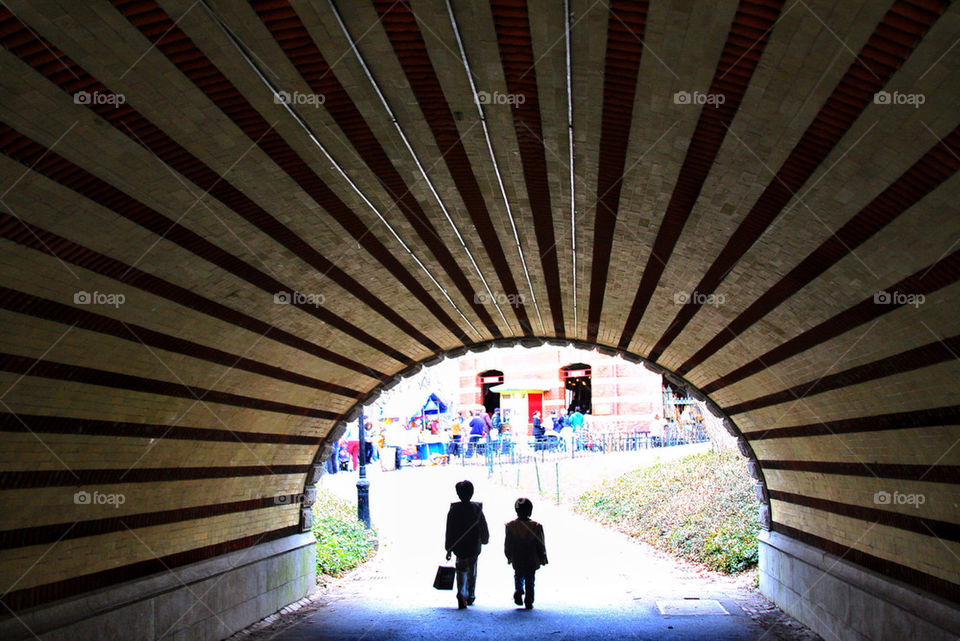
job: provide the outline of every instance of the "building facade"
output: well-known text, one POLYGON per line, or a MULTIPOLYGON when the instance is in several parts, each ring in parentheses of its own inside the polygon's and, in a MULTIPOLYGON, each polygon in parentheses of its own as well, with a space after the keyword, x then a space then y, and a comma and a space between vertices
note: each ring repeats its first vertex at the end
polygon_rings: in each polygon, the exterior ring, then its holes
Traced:
POLYGON ((550 426, 551 411, 559 415, 577 408, 587 416, 591 429, 606 432, 647 430, 654 416, 663 414, 662 377, 639 365, 593 351, 546 346, 530 349, 508 349, 469 354, 459 359, 459 410, 491 410, 498 407, 514 433, 529 433, 532 427, 532 414, 539 410, 546 426, 550 426))

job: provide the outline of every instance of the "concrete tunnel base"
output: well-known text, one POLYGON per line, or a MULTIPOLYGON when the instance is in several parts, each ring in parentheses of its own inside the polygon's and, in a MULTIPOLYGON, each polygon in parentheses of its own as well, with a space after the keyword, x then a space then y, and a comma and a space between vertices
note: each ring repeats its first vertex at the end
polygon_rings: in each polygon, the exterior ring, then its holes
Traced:
POLYGON ((901 641, 908 639, 931 641, 956 641, 960 636, 960 609, 949 603, 866 569, 780 533, 763 531, 759 538, 759 578, 761 592, 782 609, 829 641, 901 641))
MULTIPOLYGON (((212 641, 223 639, 302 598, 314 590, 316 554, 312 533, 304 533, 251 547, 143 579, 38 608, 0 623, 0 638, 15 640, 70 641, 93 639, 212 641)), ((955 641, 960 635, 960 611, 956 607, 777 532, 760 533, 760 591, 785 611, 830 641, 897 641, 908 639, 955 641)))
POLYGON ((168 639, 179 641, 209 641, 223 639, 313 592, 316 584, 316 550, 312 533, 303 533, 264 543, 148 577, 37 608, 0 623, 0 638, 13 641, 39 638, 43 641, 75 641, 87 639, 137 641, 168 639))

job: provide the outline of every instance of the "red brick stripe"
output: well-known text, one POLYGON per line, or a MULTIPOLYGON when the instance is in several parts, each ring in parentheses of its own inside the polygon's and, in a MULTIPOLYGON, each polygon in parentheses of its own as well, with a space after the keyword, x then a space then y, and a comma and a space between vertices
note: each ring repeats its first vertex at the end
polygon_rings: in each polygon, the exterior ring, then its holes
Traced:
POLYGON ((200 296, 188 290, 80 245, 60 236, 6 214, 0 213, 0 237, 91 271, 185 307, 284 344, 377 380, 385 380, 387 375, 250 316, 200 296))
POLYGON ((314 172, 310 167, 267 122, 233 85, 159 6, 154 0, 111 0, 115 7, 174 65, 189 79, 269 157, 281 168, 376 260, 406 287, 412 297, 426 306, 443 325, 463 343, 469 343, 470 339, 435 299, 376 236, 366 225, 314 172))
POLYGON ((712 95, 722 95, 726 98, 721 106, 705 105, 702 109, 675 186, 646 264, 618 345, 622 349, 628 349, 671 256, 685 224, 701 191, 767 44, 769 33, 778 19, 783 4, 782 0, 762 1, 742 0, 739 5, 708 92, 712 95))
POLYGON ((0 487, 9 490, 49 487, 74 487, 109 486, 128 483, 152 483, 210 479, 223 479, 259 476, 305 474, 310 470, 310 465, 256 465, 248 466, 157 468, 107 469, 91 469, 0 472, 0 487))
POLYGON ((960 585, 900 564, 864 552, 774 521, 771 526, 772 530, 822 550, 842 559, 880 573, 886 576, 960 604, 960 585))
MULTIPOLYGON (((562 337, 566 335, 565 330, 553 214, 553 201, 551 197, 539 104, 536 72, 526 4, 525 0, 493 0, 491 4, 503 71, 508 93, 524 97, 524 102, 509 109, 512 113, 535 236, 536 236, 544 285, 547 291, 555 336, 562 337)), ((490 108, 507 108, 494 106, 490 108)))
MULTIPOLYGON (((438 346, 345 272, 328 260, 291 230, 175 141, 127 103, 120 106, 92 103, 87 106, 125 135, 146 148, 209 194, 369 306, 432 351, 440 350, 438 346)), ((38 35, 5 8, 0 8, 0 44, 72 96, 81 91, 92 93, 114 93, 52 44, 38 35)))
POLYGON ((700 309, 702 300, 713 292, 734 266, 773 222, 788 203, 832 151, 871 102, 875 93, 882 89, 949 5, 947 1, 924 0, 920 1, 898 0, 886 14, 802 137, 694 290, 699 295, 683 306, 649 354, 650 359, 656 361, 700 309))
MULTIPOLYGON (((0 121, 0 152, 17 161, 34 171, 68 188, 168 241, 176 244, 206 261, 259 288, 271 296, 279 292, 293 292, 295 289, 262 272, 196 233, 128 195, 63 157, 10 127, 0 121)), ((295 307, 334 327, 345 334, 372 347, 405 365, 414 364, 412 359, 330 311, 325 306, 291 302, 290 306, 295 307)))
POLYGON ((245 408, 320 419, 335 420, 339 413, 202 388, 177 382, 171 382, 47 360, 36 360, 29 357, 0 353, 0 370, 23 375, 126 390, 137 392, 222 404, 245 408))
POLYGON ((933 536, 947 541, 960 542, 960 524, 916 516, 872 507, 856 505, 775 490, 768 490, 771 500, 777 500, 868 522, 887 526, 928 536, 933 536))
POLYGON ((801 438, 867 432, 901 430, 952 425, 960 425, 960 405, 868 416, 802 425, 782 427, 765 430, 743 432, 743 436, 749 441, 786 438, 801 438))
POLYGON ((248 500, 175 509, 68 523, 61 523, 10 530, 0 531, 0 549, 11 549, 35 545, 49 545, 60 541, 102 535, 110 533, 213 517, 272 508, 283 505, 291 505, 300 501, 300 495, 279 495, 248 500))
MULTIPOLYGON (((471 162, 461 141, 457 125, 433 68, 415 18, 408 2, 374 1, 383 28, 391 44, 424 118, 433 135, 444 163, 459 193, 473 225, 473 232, 479 238, 500 281, 504 294, 511 295, 520 293, 493 222, 487 209, 485 200, 474 173, 471 162)), ((512 308, 524 335, 531 335, 533 331, 523 299, 516 299, 520 302, 512 308)))
POLYGON ((762 469, 769 469, 852 476, 859 476, 883 479, 936 482, 937 483, 960 484, 960 466, 952 465, 890 464, 853 462, 759 459, 762 469))
POLYGON ((960 349, 960 336, 955 336, 917 347, 891 356, 798 385, 791 388, 769 394, 723 408, 730 416, 804 398, 834 390, 875 380, 953 360, 960 349))
POLYGON ((363 397, 362 392, 214 348, 130 323, 125 323, 90 311, 0 286, 0 308, 37 318, 65 324, 111 336, 127 341, 144 344, 209 362, 291 383, 356 399, 363 397))
POLYGON ((604 76, 600 146, 597 179, 598 198, 595 204, 594 239, 592 245, 592 271, 587 324, 587 341, 597 341, 609 270, 610 255, 617 221, 623 177, 632 123, 637 80, 641 59, 648 8, 648 2, 630 2, 618 0, 610 3, 604 76))
MULTIPOLYGON (((800 353, 903 306, 905 302, 894 302, 890 304, 878 304, 872 295, 859 303, 789 340, 731 372, 722 376, 701 388, 703 392, 709 394, 759 372, 800 353)), ((884 289, 888 292, 897 292, 903 296, 899 301, 906 301, 910 295, 928 295, 960 280, 960 249, 937 262, 922 269, 884 289)))
POLYGON ((299 524, 279 529, 173 554, 163 557, 140 562, 68 579, 56 582, 10 592, 0 597, 0 601, 13 611, 20 611, 41 604, 62 599, 112 585, 168 571, 172 568, 179 567, 256 545, 294 535, 300 532, 299 524))
MULTIPOLYGON (((296 69, 315 93, 325 96, 324 108, 334 119, 360 157, 377 177, 418 235, 423 247, 431 252, 492 336, 500 338, 502 333, 476 293, 457 261, 409 189, 344 88, 339 82, 292 7, 284 0, 259 0, 251 5, 296 69)), ((485 221, 475 222, 476 229, 485 228, 488 234, 494 232, 488 216, 485 221)), ((501 253, 494 248, 486 246, 487 254, 501 253)), ((505 265, 505 261, 494 261, 495 267, 505 265)))
POLYGON ((813 251, 802 261, 740 314, 675 371, 682 376, 715 353, 775 308, 864 243, 952 176, 960 169, 960 126, 934 146, 908 170, 813 251))
POLYGON ((188 440, 240 443, 265 443, 281 445, 295 445, 318 446, 323 442, 323 437, 276 433, 242 431, 227 429, 200 428, 176 425, 123 422, 49 415, 0 413, 0 432, 29 432, 86 436, 109 436, 145 439, 188 440))

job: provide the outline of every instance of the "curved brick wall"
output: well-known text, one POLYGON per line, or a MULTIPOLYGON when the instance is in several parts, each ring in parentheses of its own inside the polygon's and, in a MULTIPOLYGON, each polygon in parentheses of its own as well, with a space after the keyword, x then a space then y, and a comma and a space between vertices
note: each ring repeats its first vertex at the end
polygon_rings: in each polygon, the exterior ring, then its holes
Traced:
POLYGON ((491 342, 580 341, 649 361, 687 380, 740 430, 766 484, 772 530, 937 599, 960 602, 960 426, 960 245, 960 130, 955 87, 960 86, 960 8, 938 0, 785 3, 772 0, 711 3, 649 2, 571 3, 576 269, 573 264, 563 3, 541 0, 453 4, 477 91, 486 92, 486 140, 444 2, 339 2, 342 17, 397 120, 395 127, 328 6, 297 0, 208 3, 241 44, 230 41, 205 7, 180 0, 65 3, 15 1, 0 9, 0 447, 0 593, 14 613, 299 533, 298 495, 326 439, 377 386, 440 355, 491 342), (294 119, 252 70, 251 60, 273 86, 293 96, 294 119), (307 128, 350 179, 351 185, 308 135, 307 128), (431 179, 425 181, 397 126, 431 179))

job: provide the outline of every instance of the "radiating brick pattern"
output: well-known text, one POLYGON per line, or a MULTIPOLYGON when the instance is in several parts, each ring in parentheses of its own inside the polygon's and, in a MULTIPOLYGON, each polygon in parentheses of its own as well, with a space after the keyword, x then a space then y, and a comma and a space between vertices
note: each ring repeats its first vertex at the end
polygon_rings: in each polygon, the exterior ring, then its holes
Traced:
POLYGON ((324 445, 367 394, 432 358, 478 345, 577 339, 677 373, 742 435, 741 449, 756 459, 773 529, 936 596, 960 602, 960 446, 960 245, 960 102, 960 7, 942 0, 780 2, 776 0, 569 2, 509 0, 453 4, 456 33, 443 0, 336 2, 361 63, 328 4, 290 0, 210 3, 235 43, 204 8, 178 0, 114 0, 105 4, 15 0, 0 8, 0 550, 3 604, 16 611, 287 536, 300 530, 299 496, 324 445), (571 230, 565 23, 571 24, 574 226, 571 230), (488 146, 470 85, 483 94, 488 146), (287 111, 273 90, 294 96, 287 111))

